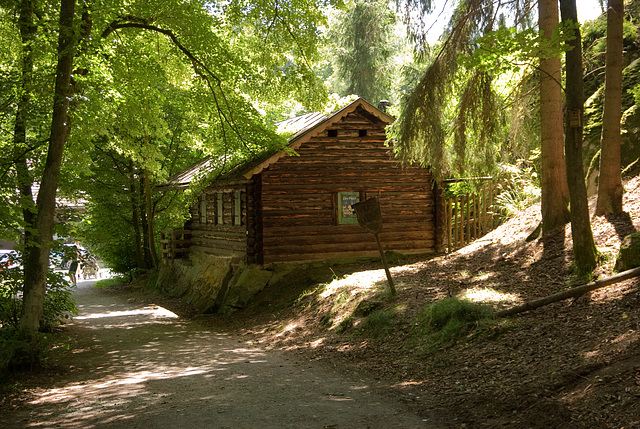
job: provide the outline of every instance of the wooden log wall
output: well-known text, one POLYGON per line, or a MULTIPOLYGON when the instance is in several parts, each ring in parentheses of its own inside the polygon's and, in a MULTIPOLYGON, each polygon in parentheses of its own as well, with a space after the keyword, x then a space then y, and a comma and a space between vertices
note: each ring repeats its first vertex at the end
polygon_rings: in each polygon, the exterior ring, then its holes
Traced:
POLYGON ((297 151, 299 155, 284 157, 261 172, 262 257, 264 263, 312 260, 378 254, 374 237, 357 224, 337 225, 336 204, 338 192, 357 192, 363 198, 379 196, 384 226, 380 236, 384 249, 406 253, 433 253, 435 246, 434 215, 434 197, 431 184, 431 177, 426 170, 417 167, 402 169, 392 156, 390 148, 385 146, 384 124, 365 112, 356 110, 328 129, 304 142, 297 151))
POLYGON ((215 184, 204 190, 199 199, 191 208, 191 220, 190 226, 191 234, 191 253, 198 252, 219 256, 244 259, 247 252, 247 201, 246 184, 240 183, 232 185, 215 184), (236 209, 236 195, 239 191, 240 201, 240 223, 237 222, 236 209), (206 217, 201 216, 201 202, 204 197, 206 204, 206 217), (218 198, 222 198, 222 211, 219 211, 218 198))

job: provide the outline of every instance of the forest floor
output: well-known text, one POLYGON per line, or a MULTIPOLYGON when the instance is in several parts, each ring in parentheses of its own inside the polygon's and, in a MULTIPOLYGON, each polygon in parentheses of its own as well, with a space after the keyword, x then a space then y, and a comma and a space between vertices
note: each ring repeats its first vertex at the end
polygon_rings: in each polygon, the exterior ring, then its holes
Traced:
MULTIPOLYGON (((325 387, 323 398, 352 400, 358 380, 368 395, 384 395, 373 403, 389 405, 399 427, 452 428, 640 428, 640 278, 632 279, 506 319, 483 322, 453 343, 429 348, 419 329, 421 311, 430 303, 454 296, 487 302, 501 309, 561 291, 575 284, 570 268, 572 257, 570 225, 529 243, 524 240, 540 221, 540 206, 533 206, 473 244, 448 255, 395 262, 391 270, 398 292, 394 297, 385 292, 386 276, 376 262, 347 265, 318 265, 290 273, 274 286, 265 288, 248 307, 229 316, 197 314, 183 302, 153 295, 136 286, 109 291, 111 301, 121 296, 133 304, 166 308, 180 316, 180 328, 165 335, 136 329, 150 323, 141 321, 132 328, 111 331, 124 337, 101 340, 91 329, 65 328, 71 338, 70 351, 59 351, 54 370, 42 388, 43 379, 23 380, 21 392, 10 396, 0 405, 0 412, 22 417, 23 427, 48 427, 34 422, 34 417, 46 417, 58 427, 92 426, 65 424, 60 410, 33 416, 38 399, 77 390, 73 401, 60 399, 60 404, 76 413, 76 424, 83 411, 97 415, 121 407, 129 399, 112 396, 103 399, 81 386, 133 386, 130 397, 139 396, 149 408, 131 398, 129 418, 144 410, 156 410, 160 420, 171 424, 176 415, 218 408, 217 415, 231 416, 231 406, 218 405, 220 400, 239 405, 243 411, 274 412, 269 406, 290 404, 283 415, 293 416, 288 427, 387 427, 385 410, 375 422, 348 418, 349 412, 336 414, 333 420, 306 414, 297 404, 310 401, 305 395, 321 379, 345 378, 348 387, 325 387), (304 370, 318 375, 298 383, 303 389, 284 398, 270 390, 264 390, 261 397, 277 398, 263 403, 247 397, 249 386, 227 387, 229 395, 222 397, 198 389, 222 367, 239 377, 260 378, 232 365, 263 361, 273 353, 286 361, 254 367, 266 374, 266 385, 304 370), (217 348, 236 351, 237 360, 206 362, 217 348), (209 402, 174 402, 192 389, 209 402), (187 344, 162 348, 168 337, 186 339, 187 344), (75 362, 92 350, 96 358, 80 367, 75 362), (127 338, 136 334, 153 337, 132 344, 127 338), (187 375, 173 377, 179 361, 187 375), (170 359, 162 365, 153 364, 149 357, 170 359), (285 367, 286 375, 271 371, 285 367), (140 380, 126 381, 125 373, 140 380), (136 356, 125 351, 140 348, 136 356), (209 337, 218 345, 202 341, 209 337), (237 345, 223 343, 225 337, 237 345), (201 347, 205 355, 194 352, 201 347)), ((640 177, 625 183, 625 215, 591 218, 594 237, 602 257, 596 277, 610 276, 622 237, 640 228, 640 177)), ((126 422, 107 413, 98 426, 121 427, 126 422)), ((133 427, 149 427, 149 421, 131 420, 133 427)), ((192 421, 212 427, 213 420, 192 421)), ((154 413, 144 412, 141 417, 149 419, 154 413)), ((265 427, 278 427, 258 420, 265 427)))

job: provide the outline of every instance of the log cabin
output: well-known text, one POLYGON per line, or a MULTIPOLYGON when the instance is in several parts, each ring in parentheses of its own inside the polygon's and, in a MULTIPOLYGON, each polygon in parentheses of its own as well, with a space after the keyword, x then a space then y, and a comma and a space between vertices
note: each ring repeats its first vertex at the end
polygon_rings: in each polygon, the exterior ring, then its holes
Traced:
MULTIPOLYGON (((394 118, 360 98, 331 115, 312 113, 278 123, 278 129, 293 133, 288 142, 288 149, 260 156, 239 165, 218 177, 200 193, 197 201, 190 209, 191 218, 181 232, 191 236, 185 251, 241 260, 251 264, 265 265, 283 262, 302 262, 378 255, 375 238, 358 224, 352 204, 374 197, 379 199, 384 226, 380 236, 384 249, 406 254, 432 254, 441 244, 437 238, 438 193, 434 191, 431 175, 428 170, 417 166, 403 167, 394 158, 392 148, 386 144, 385 128, 394 118)), ((212 160, 207 158, 168 180, 169 186, 186 188, 201 170, 211 167, 212 160)))

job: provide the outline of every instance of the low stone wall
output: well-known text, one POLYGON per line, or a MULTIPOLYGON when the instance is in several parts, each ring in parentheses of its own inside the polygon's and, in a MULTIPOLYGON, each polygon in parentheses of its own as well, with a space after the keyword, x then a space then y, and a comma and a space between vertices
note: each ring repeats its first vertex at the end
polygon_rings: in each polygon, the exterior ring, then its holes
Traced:
POLYGON ((274 276, 274 272, 257 266, 248 266, 244 264, 234 267, 231 258, 199 254, 191 254, 187 258, 162 261, 156 286, 158 291, 168 296, 181 298, 204 313, 208 313, 220 311, 229 312, 247 305, 251 298, 265 287, 274 276))

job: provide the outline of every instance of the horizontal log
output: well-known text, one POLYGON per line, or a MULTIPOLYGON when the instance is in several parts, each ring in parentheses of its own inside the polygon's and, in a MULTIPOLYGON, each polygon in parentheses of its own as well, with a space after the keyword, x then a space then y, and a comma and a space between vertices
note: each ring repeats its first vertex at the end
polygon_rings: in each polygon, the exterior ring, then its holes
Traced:
POLYGON ((239 234, 244 234, 247 229, 246 225, 232 225, 228 223, 220 225, 216 225, 211 223, 203 224, 196 222, 194 222, 191 226, 192 235, 199 234, 205 231, 225 232, 239 234))
MULTIPOLYGON (((366 243, 368 248, 372 242, 375 246, 374 236, 367 232, 359 234, 343 235, 339 236, 333 235, 311 236, 265 236, 263 240, 263 244, 265 248, 286 247, 291 245, 304 246, 330 245, 339 247, 343 245, 357 244, 366 243)), ((411 248, 415 247, 412 243, 424 243, 432 241, 434 237, 433 233, 415 231, 413 234, 380 234, 380 238, 382 242, 395 243, 404 247, 411 248), (409 244, 406 247, 405 243, 409 244)))
MULTIPOLYGON (((272 247, 264 245, 263 250, 265 257, 270 256, 288 256, 292 258, 303 257, 308 257, 315 254, 324 254, 335 255, 332 257, 340 257, 345 253, 353 253, 362 254, 366 252, 376 251, 378 249, 373 235, 370 240, 373 242, 353 243, 338 245, 325 245, 303 246, 296 245, 272 247)), ((383 250, 393 250, 401 253, 409 251, 413 252, 434 250, 434 241, 416 241, 411 243, 387 242, 382 242, 383 250)))
POLYGON ((236 251, 225 249, 214 248, 195 246, 191 246, 191 253, 199 253, 217 256, 234 258, 237 257, 242 258, 246 256, 246 251, 236 251))
MULTIPOLYGON (((287 262, 303 262, 327 260, 338 258, 351 258, 364 257, 379 258, 379 253, 376 249, 375 251, 357 252, 344 252, 337 255, 334 253, 321 253, 301 255, 262 255, 264 265, 268 264, 287 262)), ((415 251, 405 251, 404 254, 431 254, 435 253, 433 249, 415 249, 415 251)), ((382 269, 382 264, 379 268, 382 269)))
POLYGON ((401 177, 399 178, 420 180, 425 182, 431 184, 431 176, 426 170, 418 169, 405 170, 391 165, 383 164, 380 169, 373 165, 367 165, 363 167, 348 164, 338 165, 328 163, 323 159, 322 164, 307 165, 303 168, 292 165, 288 168, 282 171, 278 171, 277 175, 270 173, 264 177, 268 180, 272 177, 290 178, 303 177, 327 177, 328 175, 332 177, 350 177, 354 174, 362 174, 390 178, 401 177))
MULTIPOLYGON (((289 225, 280 227, 268 228, 263 231, 263 236, 267 237, 272 236, 285 236, 289 235, 293 237, 298 236, 330 235, 337 236, 356 234, 361 234, 367 230, 358 225, 323 225, 319 226, 309 225, 302 225, 294 227, 289 225)), ((393 224, 389 224, 385 223, 382 230, 384 234, 391 233, 398 233, 416 231, 427 231, 432 234, 433 228, 433 224, 418 223, 408 224, 403 223, 393 224)))
POLYGON ((541 307, 552 303, 570 298, 579 296, 591 291, 620 282, 636 277, 640 276, 640 266, 620 273, 613 276, 597 280, 580 286, 576 286, 560 292, 504 310, 496 312, 496 317, 506 317, 541 307))
POLYGON ((199 247, 217 249, 223 249, 237 251, 245 251, 247 246, 245 241, 237 242, 225 240, 214 239, 204 238, 192 241, 192 247, 199 247))
POLYGON ((311 185, 307 184, 292 184, 284 186, 275 184, 270 186, 265 185, 263 189, 263 201, 267 200, 270 195, 285 194, 298 194, 324 192, 352 192, 355 190, 369 192, 382 192, 382 193, 404 189, 408 192, 425 192, 425 186, 420 184, 415 185, 414 182, 408 182, 400 187, 398 183, 391 182, 381 183, 365 183, 354 181, 347 183, 328 183, 311 185))
MULTIPOLYGON (((322 218, 312 217, 302 218, 282 217, 278 218, 264 217, 263 220, 263 228, 265 231, 270 228, 279 227, 296 227, 309 225, 320 226, 333 226, 332 222, 330 218, 322 218)), ((383 225, 400 224, 408 225, 415 224, 432 223, 434 220, 434 215, 431 213, 415 216, 406 215, 398 216, 385 216, 383 213, 383 225)), ((354 227, 360 227, 356 224, 350 225, 338 225, 342 228, 354 227)))

